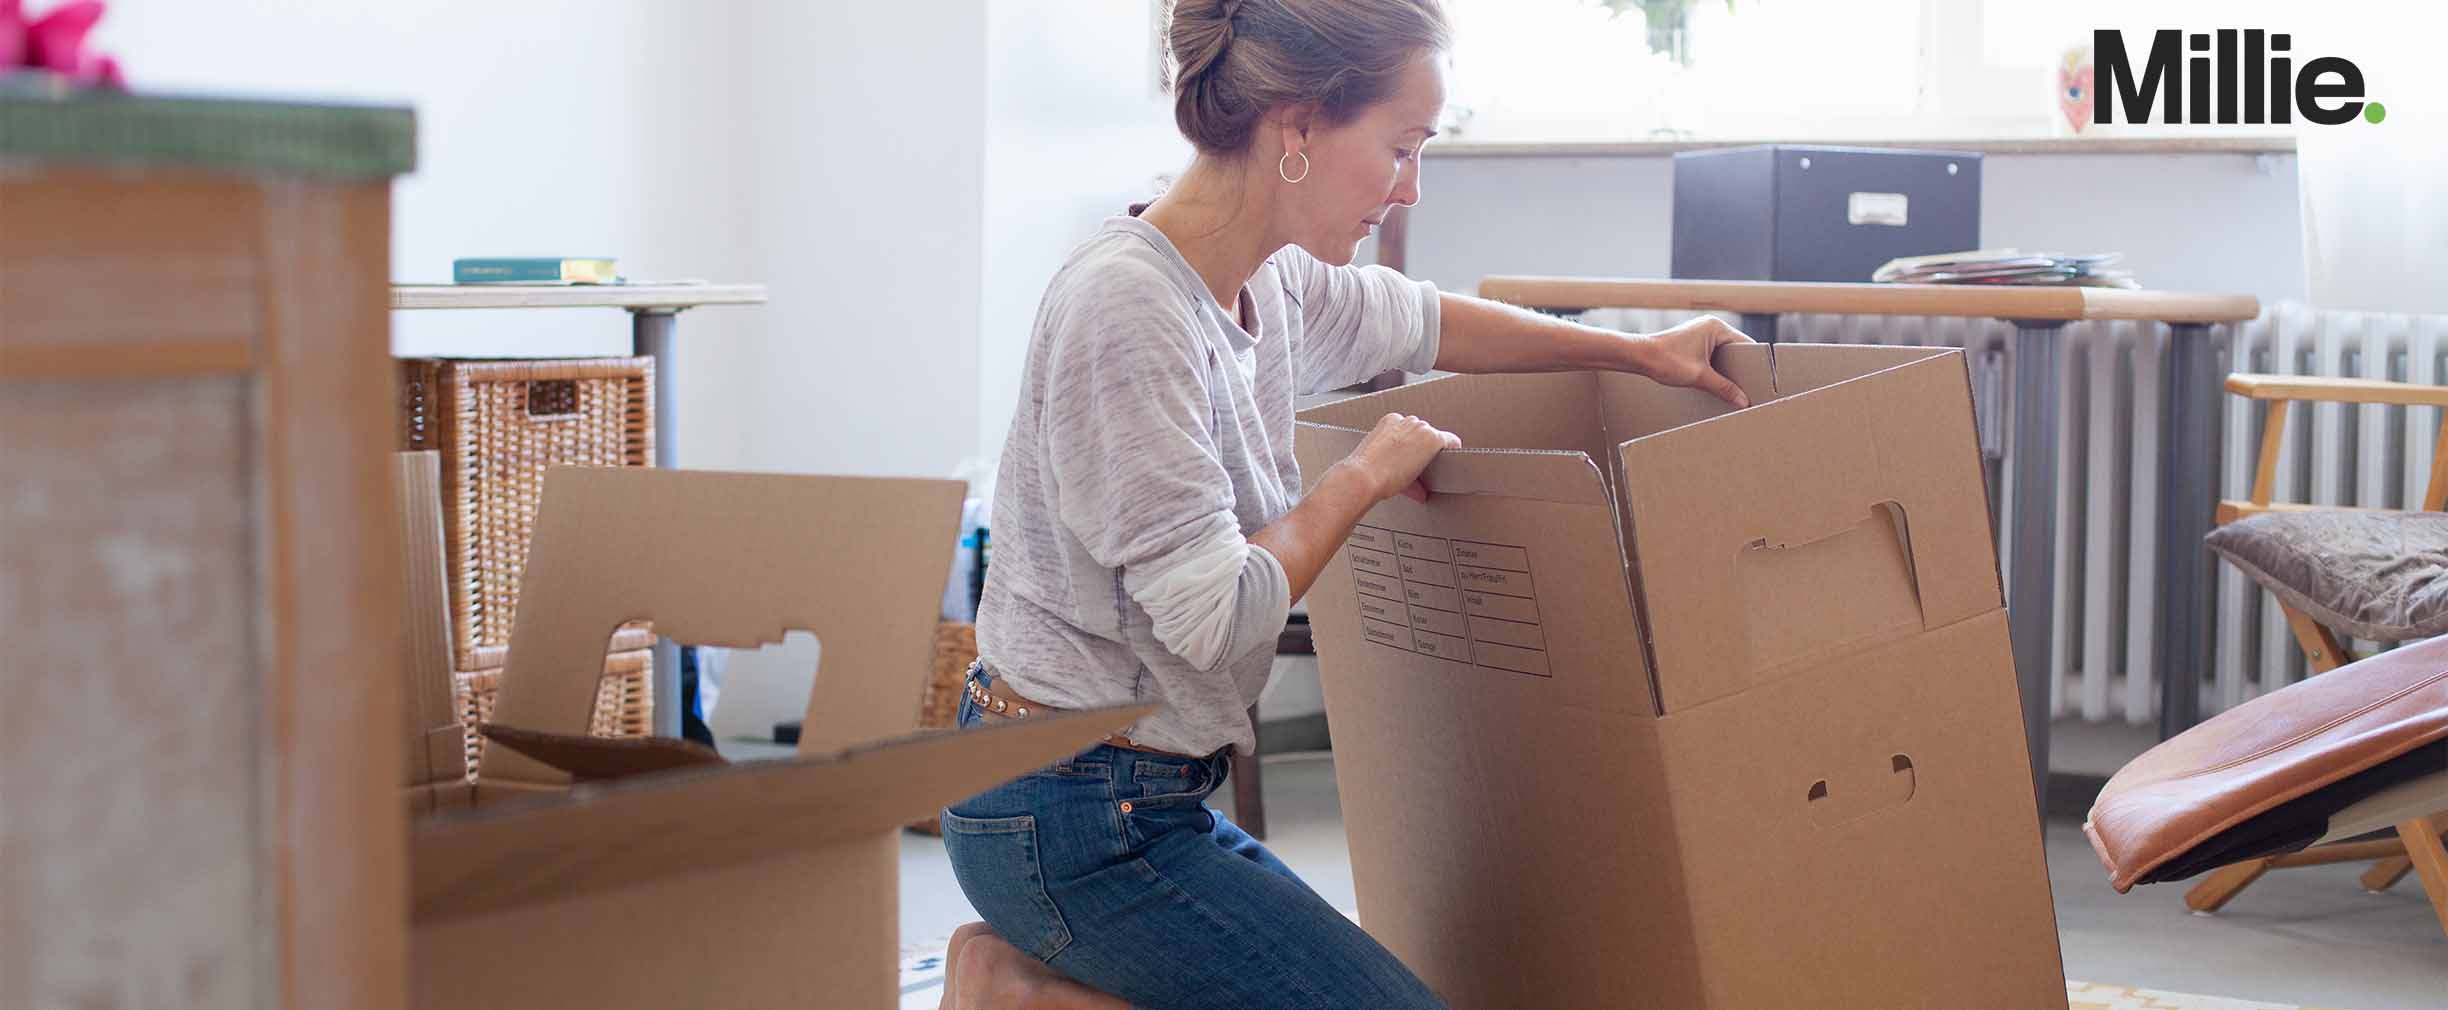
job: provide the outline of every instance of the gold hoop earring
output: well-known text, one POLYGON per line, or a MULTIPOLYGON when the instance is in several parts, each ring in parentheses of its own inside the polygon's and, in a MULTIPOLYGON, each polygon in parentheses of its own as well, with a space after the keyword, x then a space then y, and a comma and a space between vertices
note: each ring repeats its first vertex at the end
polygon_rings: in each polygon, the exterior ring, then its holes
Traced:
POLYGON ((1279 160, 1278 168, 1279 176, 1287 183, 1297 184, 1305 179, 1310 171, 1310 162, 1304 152, 1286 152, 1279 160), (1291 176, 1286 167, 1286 163, 1290 157, 1298 155, 1302 160, 1302 170, 1298 177, 1291 176))

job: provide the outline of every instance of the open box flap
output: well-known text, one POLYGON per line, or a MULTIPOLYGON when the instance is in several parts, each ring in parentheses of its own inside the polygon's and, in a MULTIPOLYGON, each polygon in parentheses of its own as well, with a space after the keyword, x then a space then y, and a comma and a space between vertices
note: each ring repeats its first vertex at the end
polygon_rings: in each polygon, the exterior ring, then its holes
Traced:
MULTIPOLYGON (((755 649, 801 629, 818 637, 822 655, 802 730, 801 753, 821 753, 911 732, 916 726, 942 590, 944 545, 953 542, 964 487, 956 481, 710 472, 638 468, 557 468, 548 473, 534 528, 495 722, 564 737, 587 732, 608 641, 614 629, 631 620, 652 620, 659 634, 688 643, 755 649)), ((504 780, 566 782, 567 775, 507 748, 488 757, 482 774, 504 780)))
POLYGON ((728 762, 712 748, 687 740, 656 737, 623 737, 613 738, 547 733, 494 723, 482 727, 486 739, 569 774, 577 781, 608 780, 687 768, 724 765, 728 762))
POLYGON ((1670 712, 1772 680, 1783 671, 1910 631, 1939 628, 2002 605, 1963 358, 1948 352, 1627 443, 1620 449, 1627 512, 1662 710, 1670 712))
POLYGON ((420 821, 412 839, 412 909, 415 922, 449 920, 533 902, 609 890, 639 881, 748 862, 880 833, 1083 748, 1147 715, 1155 706, 1141 705, 1007 721, 959 733, 934 733, 817 757, 675 771, 616 782, 580 785, 564 794, 498 813, 478 809, 420 821))
POLYGON ((1467 448, 1591 451, 1594 447, 1588 438, 1596 422, 1596 384, 1593 372, 1565 372, 1537 374, 1479 374, 1449 375, 1315 406, 1299 412, 1295 420, 1367 431, 1389 412, 1416 415, 1460 437, 1467 448))
MULTIPOLYGON (((1436 495, 1482 494, 1535 499, 1571 504, 1607 505, 1611 501, 1595 464, 1587 454, 1579 451, 1466 448, 1441 451, 1422 474, 1422 482, 1436 495)), ((1350 454, 1368 434, 1364 431, 1316 422, 1301 422, 1297 427, 1295 452, 1305 473, 1323 474, 1326 467, 1350 454)))

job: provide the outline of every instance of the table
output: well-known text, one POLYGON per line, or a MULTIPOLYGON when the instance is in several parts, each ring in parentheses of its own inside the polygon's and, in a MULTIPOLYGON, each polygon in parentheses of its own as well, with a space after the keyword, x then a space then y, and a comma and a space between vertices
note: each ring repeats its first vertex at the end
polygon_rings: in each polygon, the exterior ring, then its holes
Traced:
POLYGON ((2012 323, 2010 457, 2017 522, 2008 533, 2010 626, 2036 794, 2046 810, 2051 632, 2054 626, 2059 385, 2055 362, 2059 332, 2067 322, 2082 320, 2150 320, 2171 326, 2171 357, 2166 389, 2169 418, 2157 450, 2172 480, 2154 519, 2160 534, 2158 559, 2165 617, 2155 654, 2162 683, 2161 735, 2164 739, 2199 721, 2197 680, 2208 654, 2211 560, 2198 546, 2211 528, 2217 499, 2214 466, 2219 450, 2218 400, 2225 376, 2225 335, 2213 326, 2256 318, 2260 305, 2254 296, 2079 287, 2030 287, 1496 276, 1481 282, 1480 296, 1537 309, 1640 308, 1739 312, 1756 337, 1772 334, 1777 313, 1808 313, 1988 317, 2012 323))
MULTIPOLYGON (((675 370, 670 351, 678 312, 700 306, 765 304, 766 287, 755 284, 657 283, 612 285, 454 285, 394 284, 391 290, 392 310, 455 309, 511 309, 597 307, 623 309, 631 314, 633 353, 655 360, 655 466, 668 468, 677 466, 675 370)), ((678 642, 659 637, 654 648, 654 736, 680 737, 680 667, 678 642)))

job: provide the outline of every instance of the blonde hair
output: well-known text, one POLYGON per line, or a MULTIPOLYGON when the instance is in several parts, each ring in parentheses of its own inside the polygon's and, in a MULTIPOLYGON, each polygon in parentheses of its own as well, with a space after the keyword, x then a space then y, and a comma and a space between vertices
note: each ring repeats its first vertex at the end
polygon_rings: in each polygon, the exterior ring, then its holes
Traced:
POLYGON ((1205 154, 1235 155, 1246 151, 1263 115, 1271 108, 1314 103, 1328 125, 1345 123, 1393 94, 1405 69, 1421 55, 1450 50, 1450 30, 1438 0, 1174 0, 1164 24, 1176 121, 1181 133, 1205 154))

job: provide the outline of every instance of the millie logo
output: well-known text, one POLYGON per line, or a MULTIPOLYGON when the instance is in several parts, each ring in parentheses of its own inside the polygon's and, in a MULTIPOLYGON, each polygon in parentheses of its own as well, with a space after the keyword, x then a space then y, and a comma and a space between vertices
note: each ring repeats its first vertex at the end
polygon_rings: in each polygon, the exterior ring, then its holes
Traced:
POLYGON ((2138 76, 2119 29, 2096 29, 2093 47, 2100 80, 2091 120, 2097 124, 2117 123, 2120 106, 2125 123, 2146 123, 2157 106, 2164 124, 2288 124, 2298 110, 2305 121, 2326 125, 2344 124, 2359 117, 2377 125, 2387 114, 2381 102, 2365 100, 2363 71, 2348 59, 2328 55, 2306 61, 2298 72, 2292 69, 2290 34, 2223 28, 2213 34, 2155 30, 2147 59, 2138 76))

